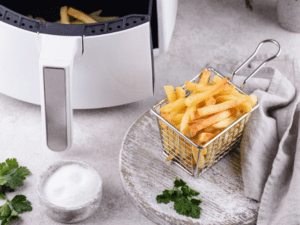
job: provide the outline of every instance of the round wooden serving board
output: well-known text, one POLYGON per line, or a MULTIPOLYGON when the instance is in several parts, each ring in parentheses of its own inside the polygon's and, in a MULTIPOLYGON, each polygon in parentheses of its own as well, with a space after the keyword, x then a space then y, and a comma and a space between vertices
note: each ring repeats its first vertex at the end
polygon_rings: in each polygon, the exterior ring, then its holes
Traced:
POLYGON ((200 176, 195 178, 189 174, 172 162, 165 163, 166 156, 164 154, 156 117, 150 114, 150 109, 132 125, 124 138, 120 154, 119 163, 120 174, 125 191, 132 199, 135 205, 141 210, 143 214, 156 223, 160 225, 174 224, 178 225, 189 224, 213 225, 252 224, 256 222, 259 203, 246 197, 243 191, 243 184, 240 163, 240 155, 238 149, 232 150, 229 154, 200 176), (196 219, 177 214, 173 207, 173 202, 166 204, 156 202, 156 196, 162 193, 166 189, 172 189, 175 178, 182 179, 193 189, 201 193, 196 198, 203 200, 200 204, 201 210, 200 218, 196 219))

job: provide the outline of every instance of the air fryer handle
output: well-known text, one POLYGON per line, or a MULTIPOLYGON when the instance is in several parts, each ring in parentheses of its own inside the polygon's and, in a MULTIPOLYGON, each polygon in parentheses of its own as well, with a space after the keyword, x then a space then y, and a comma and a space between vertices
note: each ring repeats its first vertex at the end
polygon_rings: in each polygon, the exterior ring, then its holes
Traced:
POLYGON ((46 147, 50 150, 60 152, 71 148, 72 144, 72 122, 73 118, 72 95, 72 85, 73 63, 75 59, 80 57, 82 53, 82 42, 81 37, 69 37, 43 34, 39 34, 40 51, 39 68, 40 68, 41 104, 42 120, 46 147))

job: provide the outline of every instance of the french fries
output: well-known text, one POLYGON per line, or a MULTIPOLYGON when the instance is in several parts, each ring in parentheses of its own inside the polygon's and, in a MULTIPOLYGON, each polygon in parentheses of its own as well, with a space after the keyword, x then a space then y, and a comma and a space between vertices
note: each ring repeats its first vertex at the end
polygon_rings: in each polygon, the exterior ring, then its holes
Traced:
POLYGON ((188 131, 189 133, 189 128, 188 124, 191 120, 191 115, 196 109, 196 105, 192 105, 194 106, 189 107, 186 111, 184 115, 180 124, 180 132, 186 134, 188 131))
POLYGON ((185 102, 187 106, 195 105, 200 103, 206 99, 218 93, 224 89, 226 84, 227 84, 227 79, 225 78, 223 79, 215 85, 213 86, 208 90, 202 93, 197 93, 194 95, 187 97, 185 102))
MULTIPOLYGON (((69 10, 67 6, 63 6, 62 8, 61 6, 60 12, 61 20, 56 21, 55 23, 70 24, 78 24, 93 23, 109 21, 115 19, 119 18, 118 16, 104 17, 100 17, 100 15, 102 12, 102 10, 100 10, 93 12, 88 15, 76 9, 70 7, 69 10), (70 21, 72 20, 68 17, 71 16, 77 19, 78 20, 70 21)), ((42 18, 35 18, 40 20, 43 22, 44 22, 42 18)))
MULTIPOLYGON (((198 83, 186 82, 184 88, 192 92, 189 96, 185 97, 187 92, 181 87, 176 87, 175 91, 172 85, 164 86, 167 97, 168 103, 159 109, 161 116, 197 145, 203 146, 219 134, 225 129, 245 114, 251 112, 253 107, 257 104, 257 97, 254 95, 247 96, 238 92, 234 85, 228 84, 227 78, 222 78, 218 76, 213 76, 209 83, 210 73, 208 70, 203 70, 198 83)), ((169 155, 166 161, 179 157, 185 166, 192 166, 197 164, 198 159, 199 149, 187 142, 175 132, 174 132, 165 124, 161 122, 162 128, 165 132, 163 136, 163 140, 168 143, 168 148, 167 152, 169 155)), ((223 141, 230 143, 237 136, 240 129, 235 129, 233 126, 226 134, 221 136, 222 141, 219 141, 217 145, 209 146, 201 150, 200 155, 198 168, 202 168, 206 165, 206 158, 211 164, 216 153, 215 150, 222 146, 223 141)), ((244 124, 237 124, 235 128, 243 128, 244 124)), ((249 119, 249 115, 246 119, 246 123, 249 119)))
MULTIPOLYGON (((222 103, 215 105, 209 105, 205 107, 201 108, 197 110, 198 114, 198 118, 204 117, 209 115, 217 113, 228 109, 233 108, 241 104, 246 102, 247 100, 249 101, 246 97, 245 98, 241 98, 229 101, 226 101, 222 103)), ((197 117, 196 118, 197 120, 197 117)))
POLYGON ((216 103, 216 102, 215 98, 212 97, 206 100, 208 101, 205 102, 205 106, 215 105, 216 103))
POLYGON ((231 116, 231 114, 229 110, 226 110, 204 119, 195 120, 191 122, 193 123, 190 127, 190 131, 185 133, 188 138, 189 136, 189 138, 194 136, 200 131, 207 127, 208 127, 225 119, 231 116))
POLYGON ((170 102, 173 102, 177 100, 177 97, 174 91, 174 90, 173 86, 169 85, 168 86, 164 86, 165 91, 167 95, 168 101, 168 102, 172 103, 170 102))
POLYGON ((67 11, 68 11, 68 7, 67 6, 63 6, 63 8, 62 6, 60 10, 61 22, 63 24, 70 24, 70 23, 67 11))
POLYGON ((211 85, 197 84, 189 82, 185 82, 185 87, 187 90, 199 92, 204 92, 210 89, 211 87, 211 85))
POLYGON ((82 12, 71 7, 67 10, 68 15, 73 16, 73 17, 86 23, 97 23, 97 21, 92 18, 88 15, 82 12))
POLYGON ((210 71, 209 71, 205 69, 204 69, 202 73, 201 77, 198 84, 200 84, 204 85, 208 83, 210 76, 210 71))
POLYGON ((211 128, 216 129, 221 129, 225 128, 235 121, 237 119, 233 116, 231 116, 223 120, 212 125, 211 124, 211 128))
POLYGON ((186 93, 182 87, 176 87, 176 97, 177 99, 181 98, 185 98, 186 93))
POLYGON ((182 110, 186 108, 185 101, 185 99, 184 98, 180 98, 173 102, 166 105, 161 108, 160 107, 160 112, 169 113, 174 112, 178 112, 178 113, 182 110))

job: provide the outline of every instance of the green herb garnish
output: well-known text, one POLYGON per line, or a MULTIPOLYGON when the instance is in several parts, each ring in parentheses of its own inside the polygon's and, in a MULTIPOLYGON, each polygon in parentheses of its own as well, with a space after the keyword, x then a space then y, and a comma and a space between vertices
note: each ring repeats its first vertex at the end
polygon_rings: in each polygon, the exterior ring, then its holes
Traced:
POLYGON ((23 212, 32 210, 31 204, 27 199, 26 201, 26 196, 22 195, 16 195, 11 201, 6 197, 5 192, 12 192, 18 187, 23 186, 23 181, 30 172, 26 167, 19 167, 17 160, 15 158, 11 159, 7 159, 4 163, 0 163, 0 198, 6 200, 6 203, 0 207, 0 220, 2 220, 1 225, 6 225, 13 221, 19 220, 18 214, 23 212))
POLYGON ((250 2, 250 0, 245 0, 246 4, 247 7, 252 10, 253 8, 250 2))
POLYGON ((156 199, 158 203, 164 203, 166 204, 173 200, 174 204, 174 208, 178 214, 183 215, 194 218, 198 218, 200 217, 200 213, 201 207, 200 209, 199 204, 203 201, 201 200, 192 198, 191 196, 198 196, 200 193, 194 190, 187 186, 186 181, 185 183, 182 179, 178 180, 176 176, 175 178, 174 185, 172 190, 164 190, 162 195, 157 195, 156 199), (177 189, 181 186, 181 190, 177 189))

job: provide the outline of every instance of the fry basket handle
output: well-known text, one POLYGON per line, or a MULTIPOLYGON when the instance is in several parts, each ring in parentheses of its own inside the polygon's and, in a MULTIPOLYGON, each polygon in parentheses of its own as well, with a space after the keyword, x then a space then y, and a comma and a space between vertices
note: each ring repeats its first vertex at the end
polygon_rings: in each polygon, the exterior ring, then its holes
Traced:
POLYGON ((240 66, 236 69, 230 77, 229 79, 231 82, 233 78, 236 73, 246 64, 255 56, 260 48, 264 43, 269 42, 276 44, 278 47, 278 52, 273 56, 267 59, 248 76, 241 85, 240 89, 242 89, 246 83, 248 79, 249 79, 257 73, 261 67, 262 67, 268 62, 272 60, 277 57, 280 53, 281 52, 281 48, 278 42, 272 39, 268 39, 263 41, 258 45, 258 46, 253 54, 240 66))

